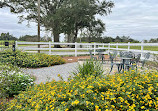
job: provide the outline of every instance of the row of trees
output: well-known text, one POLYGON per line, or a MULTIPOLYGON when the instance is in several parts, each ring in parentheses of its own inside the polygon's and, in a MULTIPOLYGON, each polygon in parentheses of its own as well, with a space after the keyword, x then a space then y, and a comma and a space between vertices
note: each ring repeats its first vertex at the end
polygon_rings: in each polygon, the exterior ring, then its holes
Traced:
MULTIPOLYGON (((84 36, 79 35, 81 36, 77 38, 77 42, 91 42, 106 43, 116 42, 114 43, 118 42, 118 43, 122 42, 125 43, 129 42, 136 43, 140 42, 140 41, 133 39, 128 36, 116 36, 115 38, 106 36, 103 37, 99 36, 101 37, 92 36, 91 38, 84 36)), ((37 42, 38 40, 38 39, 37 35, 26 35, 22 36, 19 38, 15 37, 8 32, 8 33, 1 33, 0 36, 0 40, 15 40, 24 41, 37 42)), ((144 43, 158 43, 158 38, 152 38, 149 40, 144 40, 144 43)), ((40 40, 43 41, 52 41, 52 38, 47 36, 47 38, 45 35, 43 38, 42 36, 40 40)), ((65 42, 67 42, 67 38, 65 36, 65 42)), ((71 40, 70 42, 72 42, 71 40)))
POLYGON ((12 35, 9 34, 9 32, 7 33, 1 33, 0 36, 0 40, 19 40, 17 38, 12 35))
MULTIPOLYGON (((54 37, 54 42, 59 42, 59 36, 62 32, 63 33, 67 36, 67 41, 69 42, 72 38, 72 42, 76 42, 77 41, 78 33, 84 31, 89 34, 90 38, 94 31, 97 35, 101 35, 105 29, 105 25, 101 20, 96 18, 96 15, 100 15, 103 16, 107 15, 111 13, 111 9, 114 7, 114 3, 112 1, 100 0, 40 0, 40 11, 41 9, 40 18, 40 24, 47 30, 51 31, 54 37)), ((9 7, 11 12, 17 14, 17 13, 22 15, 18 16, 20 17, 20 21, 18 22, 21 22, 25 20, 37 22, 38 20, 38 6, 37 0, 4 0, 4 2, 0 2, 0 6, 1 8, 5 7, 9 7)))
POLYGON ((158 43, 158 38, 154 38, 156 39, 152 38, 149 40, 144 40, 145 43, 158 43))
MULTIPOLYGON (((133 39, 128 36, 129 37, 123 36, 120 37, 118 35, 116 38, 110 37, 104 36, 106 37, 96 37, 94 36, 89 39, 88 37, 84 37, 80 36, 81 37, 77 38, 77 42, 96 42, 103 43, 118 42, 140 42, 138 41, 133 39), (92 41, 89 41, 90 40, 92 41)), ((14 35, 9 34, 9 32, 7 33, 1 33, 0 36, 0 40, 15 40, 24 41, 37 42, 38 40, 38 39, 37 35, 25 35, 18 38, 13 36, 14 35)), ((46 37, 41 37, 41 41, 52 41, 52 38, 47 36, 48 37, 44 36, 46 37)), ((67 42, 66 38, 65 41, 66 42, 67 42)))
POLYGON ((78 38, 77 41, 78 42, 97 42, 105 43, 116 42, 120 43, 121 42, 127 43, 128 42, 137 43, 140 41, 136 40, 135 40, 131 38, 128 36, 129 37, 124 36, 118 37, 120 36, 116 36, 116 38, 104 36, 105 37, 97 37, 93 36, 90 40, 90 41, 89 40, 89 38, 85 37, 78 38))
MULTIPOLYGON (((9 34, 9 32, 7 33, 1 33, 0 36, 0 40, 15 40, 24 41, 37 42, 38 40, 38 39, 37 35, 26 35, 22 36, 19 38, 12 36, 14 35, 9 34)), ((41 37, 40 40, 43 41, 52 41, 51 37, 41 37)))
MULTIPOLYGON (((37 35, 32 35, 34 36, 28 35, 24 35, 26 36, 22 36, 17 40, 21 41, 25 41, 36 42, 38 41, 38 39, 37 35)), ((52 41, 51 37, 42 37, 41 36, 40 41, 52 41)))

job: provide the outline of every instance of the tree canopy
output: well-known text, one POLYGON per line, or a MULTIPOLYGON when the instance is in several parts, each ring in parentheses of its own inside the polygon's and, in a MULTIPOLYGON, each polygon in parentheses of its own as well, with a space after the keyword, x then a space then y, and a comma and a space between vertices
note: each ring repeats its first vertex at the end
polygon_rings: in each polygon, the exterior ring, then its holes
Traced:
MULTIPOLYGON (((40 14, 41 18, 41 25, 45 27, 47 29, 45 30, 50 30, 53 34, 54 38, 54 42, 59 42, 59 34, 64 33, 68 35, 73 35, 73 42, 75 42, 76 41, 79 30, 87 29, 88 30, 92 31, 93 28, 95 32, 97 30, 95 29, 96 24, 91 24, 93 23, 100 23, 97 21, 101 21, 102 20, 97 20, 95 16, 98 15, 104 16, 110 13, 111 13, 111 9, 114 7, 114 3, 112 1, 100 0, 40 0, 41 4, 40 8, 41 12, 40 14)), ((38 9, 37 8, 37 0, 7 0, 5 1, 0 3, 1 7, 6 7, 4 6, 10 7, 12 13, 20 13, 20 22, 24 21, 25 20, 37 22, 38 17, 37 16, 38 9)), ((104 28, 103 24, 102 25, 104 28)))

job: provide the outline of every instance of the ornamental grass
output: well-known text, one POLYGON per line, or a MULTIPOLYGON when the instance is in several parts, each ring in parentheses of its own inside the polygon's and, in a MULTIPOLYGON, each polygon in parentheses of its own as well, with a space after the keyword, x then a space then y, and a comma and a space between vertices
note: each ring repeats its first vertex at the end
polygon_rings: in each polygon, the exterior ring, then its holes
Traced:
POLYGON ((45 84, 41 83, 41 84, 30 87, 25 91, 24 91, 17 96, 16 95, 15 99, 6 104, 2 103, 0 107, 7 111, 22 111, 20 110, 27 111, 41 111, 45 110, 52 111, 83 111, 81 110, 88 111, 116 111, 120 110, 124 111, 128 110, 129 111, 138 111, 143 110, 150 111, 154 111, 158 110, 158 72, 151 71, 137 72, 132 70, 121 74, 108 75, 106 76, 100 75, 96 77, 93 75, 87 75, 87 77, 81 77, 81 74, 76 75, 76 77, 66 82, 64 81, 58 81, 58 82, 54 80, 45 84))

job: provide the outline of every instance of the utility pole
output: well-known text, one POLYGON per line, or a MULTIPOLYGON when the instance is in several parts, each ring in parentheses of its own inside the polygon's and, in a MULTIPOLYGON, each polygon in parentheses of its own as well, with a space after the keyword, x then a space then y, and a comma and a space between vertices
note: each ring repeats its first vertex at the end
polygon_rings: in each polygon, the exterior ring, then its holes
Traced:
MULTIPOLYGON (((38 0, 38 42, 40 42, 40 0, 38 0)), ((40 44, 38 44, 38 48, 40 48, 40 44)), ((40 50, 38 50, 38 53, 40 53, 40 50)))

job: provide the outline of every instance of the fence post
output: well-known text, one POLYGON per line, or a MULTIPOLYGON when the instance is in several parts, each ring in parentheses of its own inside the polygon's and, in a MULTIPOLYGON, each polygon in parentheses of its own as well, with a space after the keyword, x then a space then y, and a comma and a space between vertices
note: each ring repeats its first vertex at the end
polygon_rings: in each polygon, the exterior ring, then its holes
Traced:
POLYGON ((128 53, 130 49, 130 42, 128 42, 128 53))
POLYGON ((116 45, 116 49, 118 52, 118 41, 116 45))
POLYGON ((96 43, 94 43, 94 56, 96 53, 96 43))
POLYGON ((87 48, 87 52, 91 47, 91 46, 87 44, 86 46, 87 48))
POLYGON ((51 42, 49 40, 49 56, 51 53, 51 42))
POLYGON ((141 58, 143 58, 143 49, 144 39, 141 43, 141 58))
POLYGON ((108 43, 108 54, 109 56, 110 48, 110 43, 108 43))
POLYGON ((15 48, 18 48, 18 44, 16 40, 15 43, 15 48))
POLYGON ((75 42, 75 57, 77 57, 77 42, 75 42))

